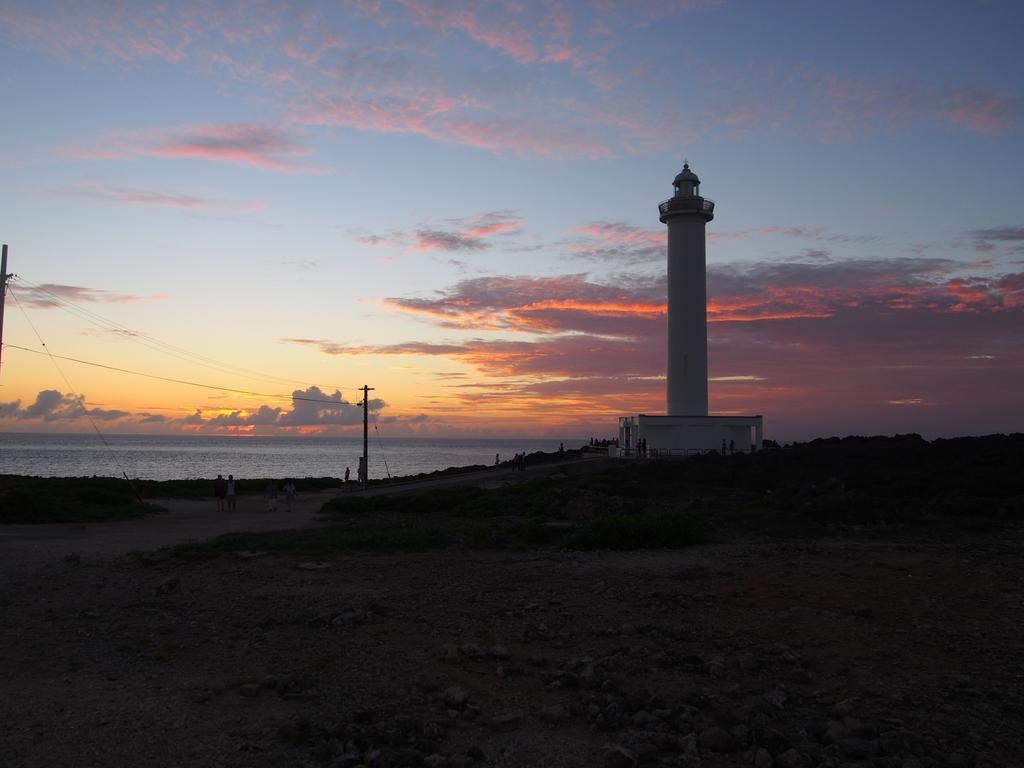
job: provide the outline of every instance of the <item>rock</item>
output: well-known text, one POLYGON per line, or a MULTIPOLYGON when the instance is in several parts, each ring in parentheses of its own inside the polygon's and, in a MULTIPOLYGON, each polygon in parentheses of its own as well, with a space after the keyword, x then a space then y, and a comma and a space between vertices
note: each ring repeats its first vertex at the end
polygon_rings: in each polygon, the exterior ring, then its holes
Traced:
POLYGON ((440 649, 439 654, 440 658, 447 662, 453 662, 459 660, 460 654, 457 646, 453 644, 446 644, 440 649))
POLYGON ((80 565, 82 560, 81 556, 77 553, 70 553, 63 558, 63 562, 73 565, 80 565))
POLYGON ((180 592, 180 575, 176 575, 169 578, 157 585, 156 592, 159 595, 165 595, 180 592))
POLYGON ((458 686, 452 686, 444 690, 443 699, 446 704, 452 707, 463 707, 468 701, 469 697, 467 692, 462 688, 458 686))
POLYGON ((416 682, 420 690, 427 693, 431 693, 440 689, 444 682, 444 676, 435 671, 429 670, 423 672, 417 677, 416 682))
POLYGON ((836 720, 832 720, 827 725, 823 732, 822 736, 820 740, 823 744, 833 744, 848 737, 848 732, 844 724, 836 720))
POLYGON ((553 724, 558 724, 567 718, 568 714, 565 708, 560 704, 544 707, 537 712, 537 716, 541 721, 553 724))
POLYGON ((449 756, 447 764, 449 768, 471 768, 475 762, 473 758, 466 754, 455 754, 449 756))
POLYGON ((841 753, 845 756, 857 759, 866 759, 874 757, 880 753, 880 747, 877 741, 871 741, 864 739, 852 737, 847 737, 836 740, 836 745, 841 753))
POLYGON ((635 725, 641 727, 647 726, 656 721, 655 717, 645 710, 639 710, 633 715, 632 720, 635 725))
POLYGON ((479 646, 473 643, 467 643, 460 646, 459 649, 462 654, 470 658, 478 658, 483 655, 479 646))
POLYGON ((242 559, 250 559, 262 557, 269 555, 269 552, 263 551, 243 550, 233 552, 235 557, 242 559))
POLYGON ((361 754, 357 751, 346 751, 332 760, 330 764, 331 768, 354 768, 362 763, 361 754))
POLYGON ((488 726, 493 730, 499 732, 508 732, 516 729, 522 724, 524 717, 523 713, 519 712, 510 712, 492 717, 488 722, 488 726))
POLYGON ((852 614, 857 617, 867 619, 873 617, 873 608, 866 606, 862 606, 852 610, 852 614))
POLYGON ((611 746, 606 748, 604 763, 604 768, 635 768, 637 765, 637 760, 634 754, 629 750, 621 746, 611 746))
POLYGON ((791 748, 775 757, 775 766, 778 768, 800 768, 803 764, 803 760, 801 754, 796 750, 791 748))
POLYGON ((765 700, 774 707, 778 709, 783 709, 788 698, 786 694, 783 690, 776 688, 764 695, 765 700))
POLYGON ((465 754, 470 757, 475 761, 480 762, 486 762, 486 755, 480 747, 475 745, 468 748, 465 754))
POLYGON ((853 713, 853 709, 849 700, 843 700, 836 703, 833 707, 831 713, 833 717, 841 718, 851 716, 853 713))
POLYGON ((790 674, 790 679, 793 683, 802 684, 810 684, 812 680, 811 676, 807 670, 799 667, 792 670, 790 674))
POLYGON ((704 747, 714 752, 723 753, 727 753, 735 751, 737 747, 736 741, 730 733, 717 726, 710 726, 700 733, 698 739, 700 746, 704 747))
POLYGON ((772 768, 774 762, 770 753, 762 747, 758 747, 755 752, 753 762, 755 768, 772 768))
POLYGON ((306 561, 297 563, 292 567, 295 569, 305 571, 326 571, 331 570, 335 567, 332 563, 321 561, 306 561))
POLYGON ((493 659, 504 660, 511 658, 511 653, 506 646, 496 645, 489 650, 489 654, 493 659))
POLYGON ((435 753, 428 756, 424 759, 423 764, 427 768, 445 768, 448 764, 448 760, 443 754, 435 753))
POLYGON ((240 695, 250 698, 255 698, 260 694, 261 687, 258 683, 247 683, 240 686, 238 690, 240 695))

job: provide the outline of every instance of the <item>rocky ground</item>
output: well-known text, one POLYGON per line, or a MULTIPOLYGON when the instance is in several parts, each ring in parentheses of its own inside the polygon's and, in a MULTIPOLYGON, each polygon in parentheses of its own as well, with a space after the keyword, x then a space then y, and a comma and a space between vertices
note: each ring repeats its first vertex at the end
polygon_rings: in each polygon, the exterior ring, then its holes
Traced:
POLYGON ((938 535, 905 534, 883 538, 768 539, 751 535, 673 551, 602 552, 441 550, 404 554, 345 554, 320 562, 297 555, 238 553, 191 561, 164 554, 103 560, 71 557, 8 571, 0 589, 0 764, 7 766, 626 766, 877 766, 897 768, 1020 765, 1024 759, 1024 581, 1021 532, 938 535))

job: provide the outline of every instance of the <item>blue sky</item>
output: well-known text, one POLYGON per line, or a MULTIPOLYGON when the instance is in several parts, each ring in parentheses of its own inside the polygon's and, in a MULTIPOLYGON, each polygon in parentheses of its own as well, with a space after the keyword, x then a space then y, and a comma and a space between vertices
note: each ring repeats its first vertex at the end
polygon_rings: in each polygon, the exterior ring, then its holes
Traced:
POLYGON ((800 3, 732 2, 431 2, 427 0, 361 0, 331 3, 190 2, 159 4, 0 2, 0 94, 11 109, 0 128, 1 201, 22 310, 9 305, 4 342, 39 349, 33 324, 53 351, 120 367, 215 384, 219 389, 186 388, 68 363, 69 385, 45 358, 6 348, 0 384, 0 429, 88 429, 87 413, 119 431, 342 432, 354 428, 355 411, 333 406, 298 417, 292 394, 317 390, 348 403, 364 380, 380 387, 380 416, 395 434, 610 434, 617 414, 664 407, 664 232, 655 210, 687 157, 718 204, 708 243, 712 409, 728 413, 763 413, 774 436, 791 440, 832 433, 918 431, 931 436, 1022 429, 1024 220, 1021 211, 1021 5, 1012 2, 800 3), (53 294, 147 336, 127 337, 53 306, 53 294), (139 342, 155 338, 233 367, 198 367, 139 342), (239 378, 237 367, 258 371, 263 378, 239 378))

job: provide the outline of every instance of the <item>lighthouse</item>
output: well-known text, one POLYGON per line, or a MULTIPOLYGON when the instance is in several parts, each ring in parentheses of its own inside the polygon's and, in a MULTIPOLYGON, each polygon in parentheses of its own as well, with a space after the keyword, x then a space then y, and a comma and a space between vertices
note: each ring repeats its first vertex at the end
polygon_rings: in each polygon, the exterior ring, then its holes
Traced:
POLYGON ((619 443, 615 453, 621 457, 685 456, 713 451, 731 452, 756 450, 763 444, 763 419, 762 415, 709 414, 708 381, 707 286, 705 227, 715 216, 715 202, 700 195, 700 180, 685 162, 683 168, 673 179, 674 195, 658 205, 659 220, 667 226, 667 312, 666 413, 624 416, 619 418, 619 443))
POLYGON ((673 181, 675 195, 659 205, 660 221, 667 225, 668 342, 667 347, 667 416, 708 416, 708 374, 705 225, 714 218, 714 202, 699 195, 699 177, 686 164, 673 181))

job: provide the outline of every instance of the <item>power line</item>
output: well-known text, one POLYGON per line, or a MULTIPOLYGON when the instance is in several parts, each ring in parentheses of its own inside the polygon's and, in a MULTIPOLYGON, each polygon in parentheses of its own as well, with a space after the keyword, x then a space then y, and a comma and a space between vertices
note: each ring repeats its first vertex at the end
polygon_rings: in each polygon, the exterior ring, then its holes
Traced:
POLYGON ((191 351, 111 320, 94 311, 78 305, 40 285, 18 278, 19 283, 23 284, 29 289, 48 298, 54 306, 86 322, 117 333, 122 337, 154 351, 207 368, 224 373, 229 373, 251 379, 291 385, 316 386, 326 389, 346 389, 336 385, 317 385, 313 383, 305 383, 226 363, 191 351))
POLYGON ((77 358, 53 354, 43 345, 46 351, 41 351, 9 343, 4 343, 3 348, 11 348, 32 353, 122 373, 163 381, 213 390, 261 397, 327 404, 337 406, 351 405, 351 403, 341 402, 333 400, 243 390, 146 373, 77 358))
POLYGON ((84 414, 109 453, 114 463, 120 470, 132 491, 141 504, 142 500, 140 495, 119 461, 115 453, 96 423, 84 402, 84 396, 79 395, 47 346, 19 300, 16 294, 12 292, 15 303, 24 315, 26 320, 59 374, 67 386, 70 394, 81 407, 84 414))

